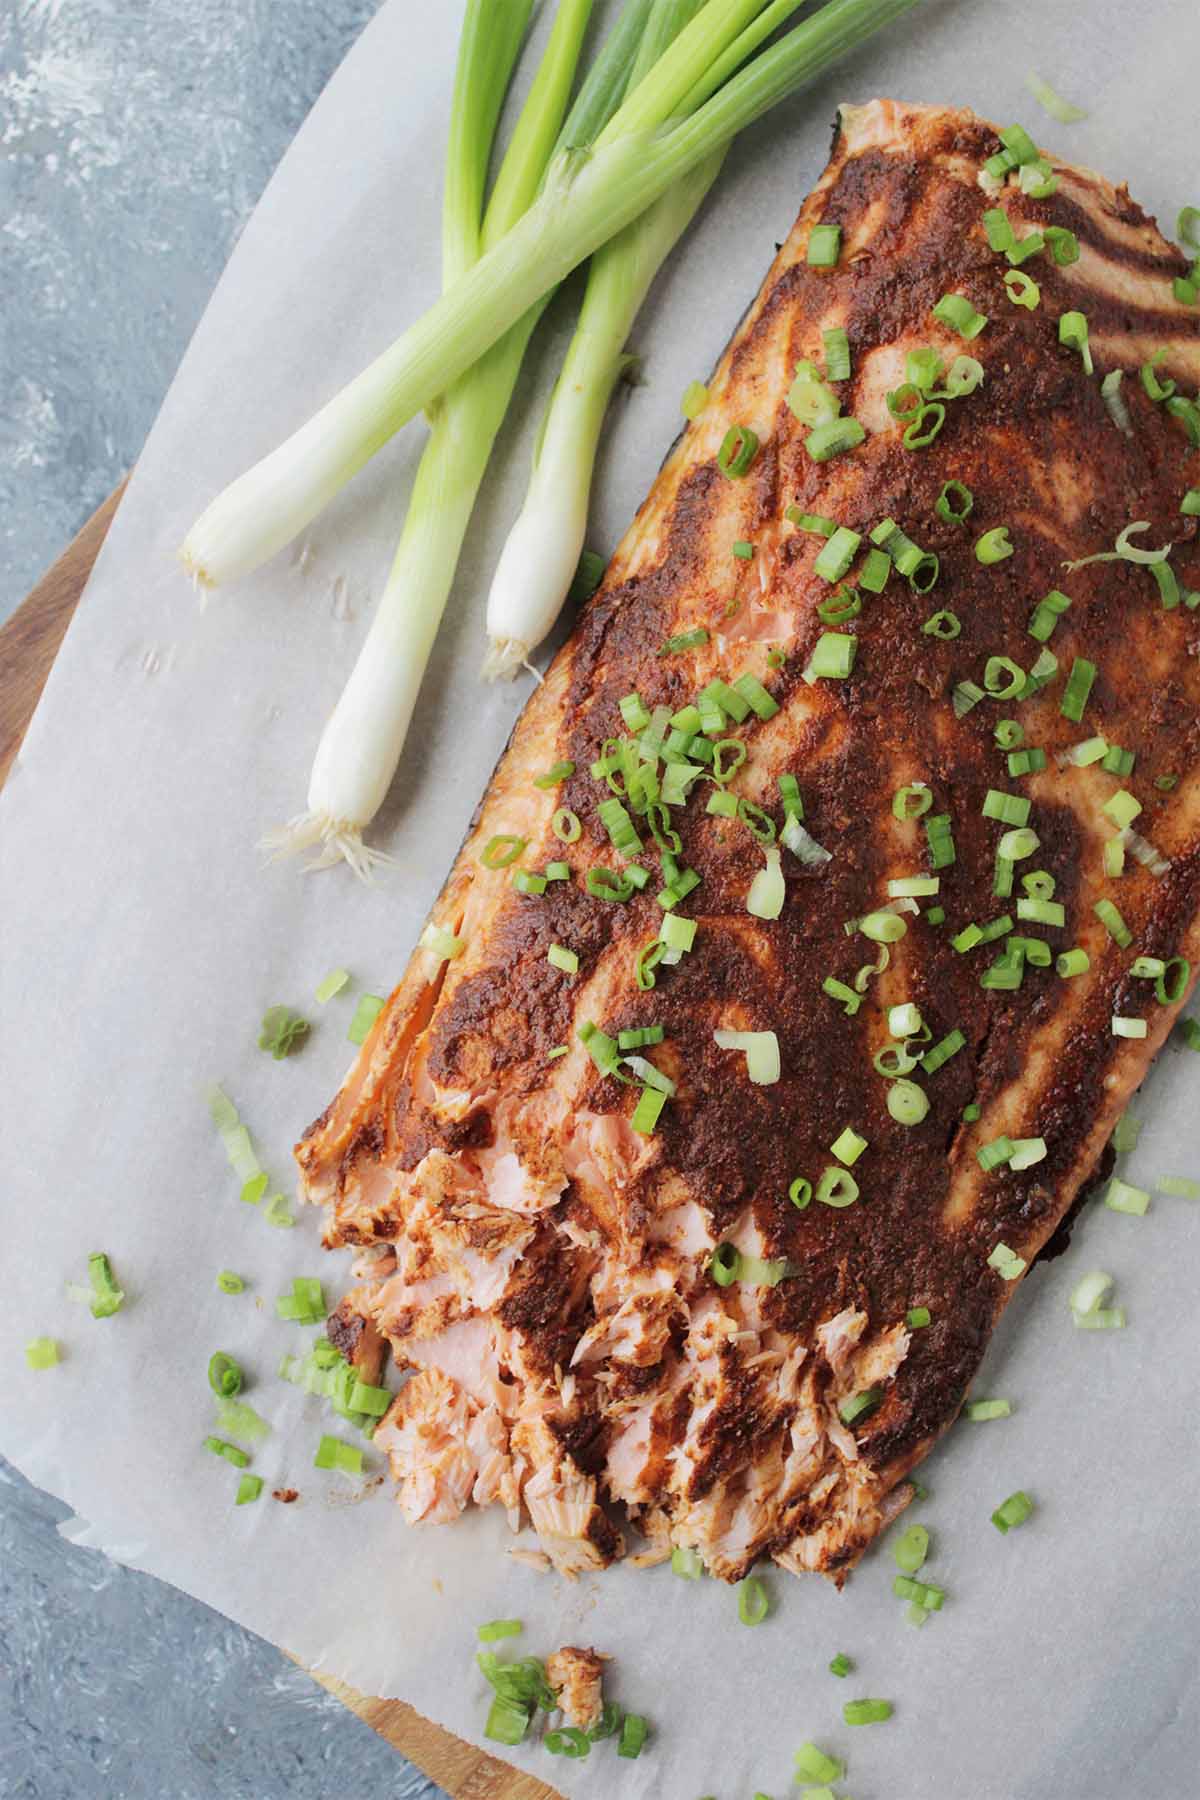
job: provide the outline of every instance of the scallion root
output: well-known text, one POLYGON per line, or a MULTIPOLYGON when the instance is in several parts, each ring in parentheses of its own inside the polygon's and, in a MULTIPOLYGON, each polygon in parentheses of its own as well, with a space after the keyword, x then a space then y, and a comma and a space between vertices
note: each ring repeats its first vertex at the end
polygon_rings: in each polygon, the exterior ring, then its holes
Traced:
POLYGON ((366 884, 371 884, 378 869, 395 864, 396 858, 363 843, 362 828, 346 820, 338 820, 306 811, 296 816, 284 826, 266 833, 260 841, 260 847, 274 860, 289 855, 300 854, 319 846, 319 853, 305 865, 305 873, 345 864, 366 884))

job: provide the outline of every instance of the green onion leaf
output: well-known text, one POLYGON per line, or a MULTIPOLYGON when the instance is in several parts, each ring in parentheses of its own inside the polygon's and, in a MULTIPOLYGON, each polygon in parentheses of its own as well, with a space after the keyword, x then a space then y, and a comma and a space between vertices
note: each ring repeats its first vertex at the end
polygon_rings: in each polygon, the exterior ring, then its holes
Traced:
POLYGON ((804 446, 811 459, 816 462, 823 462, 853 449, 865 441, 866 431, 859 421, 851 417, 834 419, 814 427, 804 442, 804 446))
POLYGON ((717 455, 717 464, 722 474, 731 479, 743 477, 753 464, 759 448, 759 439, 756 433, 747 426, 735 424, 726 433, 717 455))
POLYGON ((976 311, 969 300, 958 294, 945 294, 932 309, 934 317, 967 340, 974 339, 986 326, 987 318, 976 311))
POLYGON ((1013 555, 1015 550, 1009 539, 1008 526, 998 526, 984 533, 977 541, 975 547, 976 559, 985 566, 993 565, 1013 555))
POLYGON ((807 251, 807 262, 811 267, 828 268, 836 266, 840 255, 842 229, 840 225, 817 224, 811 229, 807 251))
POLYGON ((1060 316, 1058 338, 1060 343, 1070 348, 1078 350, 1081 356, 1085 373, 1089 375, 1093 374, 1093 364, 1088 337, 1088 324, 1085 315, 1081 311, 1073 310, 1064 313, 1060 316))
POLYGON ((358 1045, 363 1044, 384 1006, 384 997, 367 993, 363 993, 359 998, 347 1032, 347 1040, 358 1045))
POLYGON ((244 1381, 243 1373, 236 1361, 223 1352, 215 1352, 208 1363, 208 1382, 213 1392, 222 1398, 231 1398, 241 1391, 244 1381))
POLYGON ((1001 1504, 991 1515, 991 1522, 1004 1534, 1025 1522, 1034 1510, 1034 1503, 1026 1493, 1019 1490, 1001 1504))
POLYGON ((750 1576, 736 1584, 739 1621, 746 1626, 755 1627, 766 1619, 769 1609, 769 1595, 766 1586, 759 1578, 750 1576))
POLYGON ((699 417, 708 403, 708 388, 698 380, 692 380, 685 389, 681 401, 681 412, 691 422, 699 417))
POLYGON ((314 997, 319 1004, 324 1004, 339 993, 349 983, 350 977, 349 972, 343 968, 337 968, 326 975, 315 990, 314 997))

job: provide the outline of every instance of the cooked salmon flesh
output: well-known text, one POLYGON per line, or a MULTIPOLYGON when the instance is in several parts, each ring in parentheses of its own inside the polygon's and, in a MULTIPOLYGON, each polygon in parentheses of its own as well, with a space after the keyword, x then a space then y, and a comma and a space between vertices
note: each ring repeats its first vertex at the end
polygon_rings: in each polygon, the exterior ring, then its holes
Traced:
POLYGON ((686 1550, 715 1576, 736 1581, 760 1558, 840 1578, 913 1492, 906 1477, 957 1415, 1000 1312, 1097 1169, 1115 1123, 1187 998, 1200 955, 1200 307, 1189 301, 1188 263, 1123 190, 965 112, 880 101, 842 109, 830 161, 569 640, 526 705, 416 950, 337 1096, 297 1147, 305 1194, 327 1208, 326 1245, 359 1248, 358 1278, 330 1329, 374 1368, 385 1344, 404 1380, 375 1434, 414 1525, 497 1503, 565 1574, 686 1550))

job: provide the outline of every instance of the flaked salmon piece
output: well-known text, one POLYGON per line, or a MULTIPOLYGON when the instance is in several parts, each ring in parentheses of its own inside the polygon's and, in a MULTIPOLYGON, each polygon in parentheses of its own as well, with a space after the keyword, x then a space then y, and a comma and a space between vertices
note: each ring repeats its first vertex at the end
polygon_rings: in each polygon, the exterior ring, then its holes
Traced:
POLYGON ((602 1686, 605 1658, 594 1650, 571 1646, 564 1646, 546 1658, 545 1667, 547 1681, 569 1723, 582 1731, 590 1731, 600 1724, 603 1710, 602 1686))
POLYGON ((531 1468, 522 1488, 522 1500, 542 1546, 559 1572, 572 1577, 606 1566, 623 1549, 622 1537, 598 1503, 596 1479, 582 1470, 554 1436, 544 1416, 536 1415, 520 1419, 512 1431, 512 1446, 531 1468))
POLYGON ((997 1246, 1029 1266, 1078 1198, 1200 966, 1200 577, 1196 514, 1180 504, 1200 483, 1200 317, 1171 292, 1187 265, 1122 189, 1051 157, 1058 189, 1041 199, 986 174, 997 131, 968 112, 879 101, 843 109, 832 156, 603 580, 524 712, 432 915, 465 941, 452 963, 418 948, 330 1107, 297 1147, 306 1195, 326 1205, 326 1243, 370 1254, 330 1330, 367 1367, 383 1339, 409 1377, 379 1429, 409 1518, 441 1520, 493 1499, 534 1528, 554 1566, 574 1574, 620 1555, 623 1512, 649 1540, 643 1559, 685 1545, 728 1580, 762 1557, 838 1579, 912 1494, 905 1477, 955 1417, 1019 1269, 997 1246), (628 773, 649 766, 663 793, 670 766, 659 730, 714 682, 743 684, 718 728, 743 760, 710 812, 712 739, 677 726, 697 773, 654 814, 628 790, 628 773), (852 370, 831 384, 865 441, 821 462, 788 401, 799 359, 826 367, 828 333, 845 332, 852 370), (892 411, 918 350, 977 359, 983 377, 968 395, 945 399, 936 442, 911 450, 892 411), (894 1118, 878 1066, 899 1004, 915 1005, 944 1062, 912 1069, 929 1109, 915 1125, 894 1118), (784 901, 775 920, 748 914, 748 891, 782 825, 780 777, 798 783, 811 842, 781 849, 784 901), (586 871, 624 869, 599 807, 622 787, 648 884, 617 905, 588 891, 586 871), (614 1044, 628 1030, 674 1088, 651 1132, 633 1129, 641 1079, 580 1039, 585 1021, 614 1044), (851 1206, 788 1202, 796 1176, 816 1187, 845 1126, 864 1138, 851 1206), (889 521, 938 563, 912 584, 891 564, 881 590, 861 580, 863 553, 889 521), (1014 305, 983 214, 999 209, 1016 237, 1050 233, 1020 268, 1038 284, 1037 307, 1014 305), (525 869, 569 857, 572 877, 527 896, 480 856, 493 836, 520 838, 525 869), (656 896, 673 866, 700 879, 666 911, 695 923, 695 941, 637 976, 665 916, 656 896), (775 1033, 780 1079, 752 1084, 742 1052, 716 1046, 717 1028, 775 1033), (830 622, 824 520, 851 533, 842 620, 830 622), (815 678, 809 658, 827 629, 853 641, 847 678, 815 678), (954 857, 932 857, 926 817, 896 817, 899 788, 951 824, 954 857), (1158 575, 1111 554, 1120 532, 1145 520, 1129 542, 1172 549, 1158 575), (945 295, 960 295, 987 323, 966 340, 932 311, 945 295), (854 923, 892 904, 905 932, 883 949, 854 923), (806 252, 818 222, 841 228, 837 266, 813 267, 806 252), (1164 1002, 1133 970, 1134 956, 1177 960, 1164 1002), (733 426, 760 440, 744 476, 724 473, 733 426), (1086 316, 1092 372, 1057 327, 1068 310, 1086 316), (718 1286, 709 1264, 718 1243, 737 1249, 742 1277, 718 1286), (1033 1153, 983 1168, 978 1152, 1005 1136, 1033 1153), (951 478, 971 492, 965 523, 937 504, 951 478), (1013 554, 985 564, 976 540, 1004 526, 1013 554), (1084 974, 1060 980, 1052 958, 1075 945, 1089 960, 1084 974), (1027 810, 1031 861, 999 847, 1027 810), (551 823, 561 807, 580 821, 568 852, 551 823), (635 734, 620 706, 633 694, 652 722, 635 734), (937 893, 894 894, 890 884, 937 876, 937 893), (574 978, 547 961, 555 942, 577 953, 574 978), (1052 589, 1070 600, 1051 620, 1030 615, 1052 589), (1100 380, 1124 371, 1115 417, 1100 380), (554 764, 573 768, 556 787, 535 780, 554 764), (592 776, 622 743, 631 761, 592 776), (1168 399, 1137 370, 1152 359, 1168 399))
POLYGON ((457 1517, 473 1499, 480 1506, 498 1498, 507 1505, 515 1530, 519 1517, 517 1480, 508 1446, 508 1431, 494 1408, 476 1405, 464 1390, 439 1370, 430 1367, 408 1379, 374 1432, 373 1442, 388 1455, 402 1510, 410 1523, 445 1523, 457 1517))

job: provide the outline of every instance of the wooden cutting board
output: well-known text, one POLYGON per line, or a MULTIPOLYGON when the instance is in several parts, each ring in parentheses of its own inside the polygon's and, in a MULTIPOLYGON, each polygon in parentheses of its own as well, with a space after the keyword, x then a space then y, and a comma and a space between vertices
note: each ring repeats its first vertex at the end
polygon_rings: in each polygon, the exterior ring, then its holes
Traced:
MULTIPOLYGON (((124 482, 96 512, 0 631, 0 786, 8 774, 65 633, 124 490, 124 482)), ((430 1722, 405 1703, 368 1697, 333 1679, 317 1674, 317 1680, 456 1800, 562 1800, 555 1789, 474 1748, 430 1722)))

